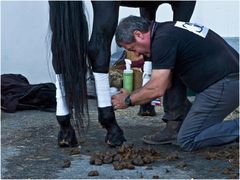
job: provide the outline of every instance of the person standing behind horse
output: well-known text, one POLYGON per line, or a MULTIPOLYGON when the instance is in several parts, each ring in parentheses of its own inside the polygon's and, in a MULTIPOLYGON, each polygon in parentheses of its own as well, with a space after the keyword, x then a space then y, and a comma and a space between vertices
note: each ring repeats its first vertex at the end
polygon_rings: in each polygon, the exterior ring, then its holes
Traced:
MULTIPOLYGON (((218 145, 232 142, 239 138, 239 119, 223 121, 225 117, 239 106, 239 53, 229 45, 217 34, 211 30, 201 25, 181 21, 160 23, 154 22, 150 22, 144 18, 133 16, 129 16, 121 21, 116 30, 116 41, 118 45, 130 51, 149 57, 152 62, 152 73, 150 81, 144 86, 129 94, 126 90, 122 89, 119 94, 112 97, 112 102, 115 109, 124 109, 130 106, 135 105, 143 104, 157 98, 165 95, 169 96, 173 95, 177 97, 176 94, 166 93, 174 87, 176 83, 181 83, 196 92, 196 97, 181 126, 177 136, 177 142, 183 150, 190 151, 209 146, 218 145)), ((157 132, 156 134, 142 137, 144 142, 150 144, 161 144, 161 133, 157 132)))

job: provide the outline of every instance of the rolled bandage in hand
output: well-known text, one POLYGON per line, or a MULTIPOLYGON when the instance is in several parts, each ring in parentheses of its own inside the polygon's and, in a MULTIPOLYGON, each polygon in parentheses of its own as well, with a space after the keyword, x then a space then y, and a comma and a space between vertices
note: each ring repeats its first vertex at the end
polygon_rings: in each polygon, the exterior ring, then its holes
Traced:
POLYGON ((152 101, 151 100, 151 105, 156 106, 161 106, 161 102, 159 98, 156 99, 152 101))
POLYGON ((119 93, 121 91, 117 91, 119 90, 115 87, 110 87, 110 93, 111 97, 119 93))

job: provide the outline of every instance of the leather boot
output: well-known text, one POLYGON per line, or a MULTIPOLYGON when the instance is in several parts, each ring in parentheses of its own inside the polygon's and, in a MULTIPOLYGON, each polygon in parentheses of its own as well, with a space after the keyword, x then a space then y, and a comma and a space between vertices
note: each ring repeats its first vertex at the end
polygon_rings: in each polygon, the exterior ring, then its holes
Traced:
POLYGON ((183 121, 167 121, 166 127, 163 130, 152 135, 149 135, 145 136, 142 138, 143 142, 147 143, 148 144, 158 145, 163 144, 171 144, 176 141, 177 135, 178 132, 181 126, 182 122, 183 121))

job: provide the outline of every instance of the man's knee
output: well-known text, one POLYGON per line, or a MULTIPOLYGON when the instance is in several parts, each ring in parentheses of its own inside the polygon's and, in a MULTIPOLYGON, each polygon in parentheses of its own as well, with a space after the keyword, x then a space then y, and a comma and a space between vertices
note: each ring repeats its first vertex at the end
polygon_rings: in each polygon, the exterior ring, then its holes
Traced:
POLYGON ((196 149, 194 142, 194 137, 188 137, 190 136, 186 137, 185 135, 185 137, 180 134, 178 134, 177 139, 177 144, 179 145, 182 150, 187 151, 192 151, 196 149))

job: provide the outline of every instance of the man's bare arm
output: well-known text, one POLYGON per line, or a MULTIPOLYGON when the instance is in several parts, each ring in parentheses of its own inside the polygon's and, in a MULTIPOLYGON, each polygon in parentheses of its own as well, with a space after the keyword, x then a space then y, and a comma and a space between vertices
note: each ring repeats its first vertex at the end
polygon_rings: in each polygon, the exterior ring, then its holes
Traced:
POLYGON ((167 88, 170 86, 171 82, 171 70, 167 69, 163 69, 159 70, 153 70, 152 73, 150 81, 141 88, 138 89, 134 91, 131 95, 131 100, 133 105, 137 105, 144 104, 158 97, 159 97, 163 96, 167 88))

